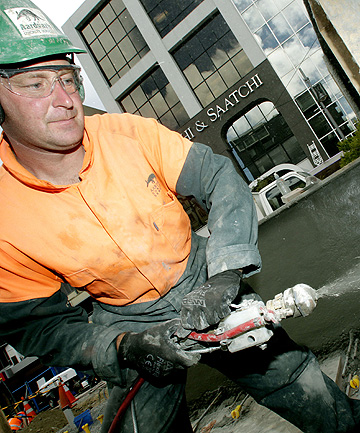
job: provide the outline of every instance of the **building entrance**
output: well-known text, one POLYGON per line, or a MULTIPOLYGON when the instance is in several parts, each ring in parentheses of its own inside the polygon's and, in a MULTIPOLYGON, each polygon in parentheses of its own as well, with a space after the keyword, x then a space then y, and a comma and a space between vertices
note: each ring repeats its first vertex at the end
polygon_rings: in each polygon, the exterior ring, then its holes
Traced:
POLYGON ((267 101, 256 106, 234 121, 227 131, 226 136, 227 141, 246 179, 250 182, 276 165, 283 163, 291 163, 296 164, 305 159, 306 155, 281 114, 277 110, 271 102, 267 101))

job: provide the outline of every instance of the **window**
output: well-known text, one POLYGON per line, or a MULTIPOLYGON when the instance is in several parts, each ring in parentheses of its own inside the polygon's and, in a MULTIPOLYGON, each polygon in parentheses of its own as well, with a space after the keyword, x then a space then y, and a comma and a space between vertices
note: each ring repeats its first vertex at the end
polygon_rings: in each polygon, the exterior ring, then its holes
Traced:
POLYGON ((243 116, 236 120, 227 131, 227 140, 246 178, 250 181, 258 177, 276 165, 289 162, 296 164, 307 157, 283 118, 271 102, 265 102, 255 107, 249 111, 243 116))
POLYGON ((173 52, 173 56, 178 65, 183 72, 189 83, 203 107, 207 106, 210 103, 238 81, 254 68, 242 49, 239 43, 228 27, 221 15, 217 14, 209 21, 193 36, 173 52))
POLYGON ((156 118, 160 122, 171 129, 176 130, 187 122, 189 118, 171 85, 160 68, 157 68, 139 84, 134 88, 125 96, 118 101, 123 110, 130 113, 137 114, 147 117, 151 117, 156 118))
POLYGON ((350 125, 347 121, 346 115, 338 102, 333 102, 327 88, 327 83, 319 82, 312 86, 310 90, 304 92, 296 98, 296 102, 311 126, 319 138, 329 156, 333 156, 339 152, 337 145, 339 141, 352 132, 350 125))
POLYGON ((142 4, 149 16, 161 37, 163 37, 167 34, 198 6, 203 0, 156 0, 158 1, 150 0, 140 0, 142 4))
MULTIPOLYGON (((302 111, 309 125, 318 137, 330 157, 338 153, 337 143, 353 130, 354 112, 341 102, 342 94, 339 88, 329 73, 316 33, 310 21, 302 0, 232 0, 259 44, 289 93, 302 111), (322 101, 322 96, 326 96, 326 100, 322 101), (322 94, 317 94, 320 89, 322 94)), ((262 160, 264 166, 272 163, 267 154, 262 160)))
POLYGON ((90 51, 95 58, 102 71, 103 75, 111 87, 120 78, 144 56, 149 51, 148 47, 130 15, 121 0, 110 0, 103 7, 80 31, 90 51))

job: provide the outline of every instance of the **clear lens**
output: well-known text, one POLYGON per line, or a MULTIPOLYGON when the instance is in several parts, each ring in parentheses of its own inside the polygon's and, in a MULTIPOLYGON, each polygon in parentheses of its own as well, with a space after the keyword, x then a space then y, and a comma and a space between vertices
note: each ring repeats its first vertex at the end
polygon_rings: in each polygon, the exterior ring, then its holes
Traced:
POLYGON ((0 81, 3 86, 13 93, 21 96, 33 98, 44 98, 50 95, 54 90, 56 82, 58 81, 62 87, 69 95, 74 93, 79 90, 82 82, 80 75, 80 68, 76 66, 72 66, 67 68, 63 66, 61 68, 57 67, 53 67, 53 70, 48 67, 34 68, 26 68, 18 70, 10 70, 0 71, 0 81))

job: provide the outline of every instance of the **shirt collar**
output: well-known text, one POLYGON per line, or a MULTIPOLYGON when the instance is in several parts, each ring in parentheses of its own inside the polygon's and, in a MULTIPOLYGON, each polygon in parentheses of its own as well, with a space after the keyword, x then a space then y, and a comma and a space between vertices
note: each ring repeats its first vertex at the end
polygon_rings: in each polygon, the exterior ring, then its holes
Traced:
MULTIPOLYGON (((22 166, 17 160, 3 132, 0 138, 0 159, 2 160, 4 168, 15 178, 24 184, 32 188, 44 191, 61 191, 69 188, 73 185, 55 185, 47 181, 36 178, 36 177, 22 166)), ((82 168, 79 175, 81 179, 91 167, 93 162, 93 146, 89 138, 86 129, 84 131, 83 145, 85 150, 85 154, 82 168)))

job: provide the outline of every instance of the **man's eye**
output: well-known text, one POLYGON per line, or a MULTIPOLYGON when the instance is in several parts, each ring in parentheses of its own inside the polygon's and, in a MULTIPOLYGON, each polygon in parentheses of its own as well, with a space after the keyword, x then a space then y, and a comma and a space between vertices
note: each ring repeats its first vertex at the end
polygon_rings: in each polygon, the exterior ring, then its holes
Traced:
POLYGON ((69 79, 64 79, 62 80, 63 82, 66 86, 70 86, 74 85, 75 82, 73 78, 67 78, 69 79))
POLYGON ((32 90, 38 90, 44 88, 46 85, 46 80, 41 79, 37 78, 38 79, 13 80, 13 86, 21 88, 26 88, 32 90))
POLYGON ((42 82, 33 82, 35 83, 30 83, 25 86, 31 89, 37 90, 42 88, 44 87, 44 83, 42 82))
POLYGON ((75 80, 73 75, 72 74, 68 74, 61 77, 61 81, 63 82, 64 86, 69 87, 73 87, 75 84, 75 80))

